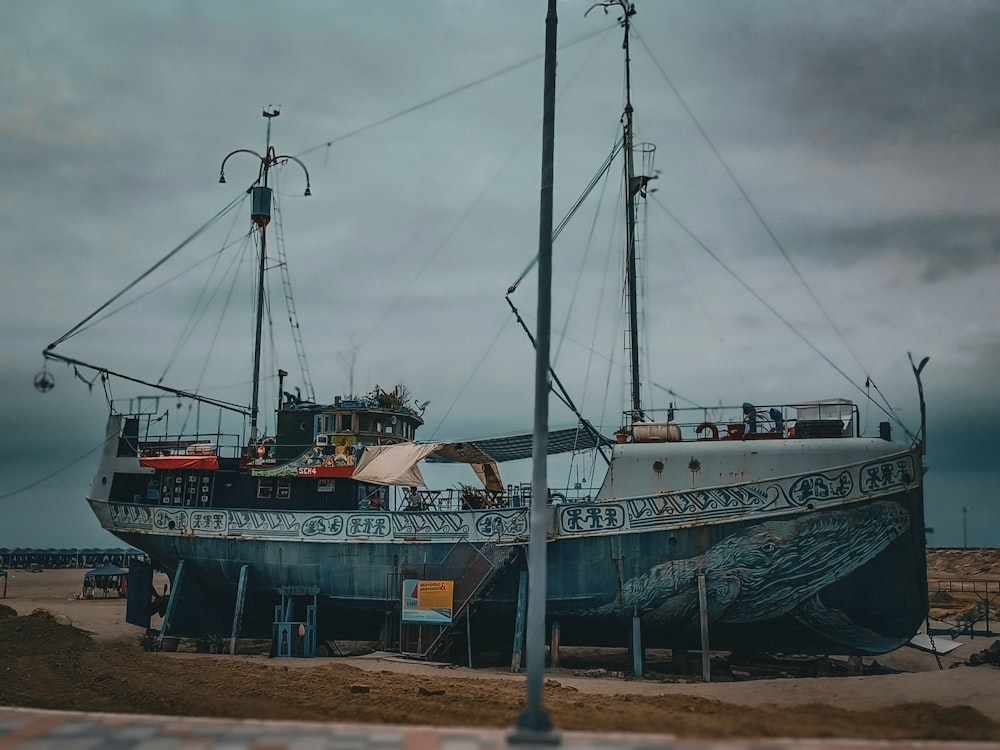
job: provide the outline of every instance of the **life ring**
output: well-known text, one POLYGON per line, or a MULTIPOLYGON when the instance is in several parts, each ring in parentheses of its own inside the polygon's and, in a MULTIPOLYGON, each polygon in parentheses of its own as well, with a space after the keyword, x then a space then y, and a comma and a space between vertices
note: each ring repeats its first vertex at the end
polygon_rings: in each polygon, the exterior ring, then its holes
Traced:
POLYGON ((717 425, 713 423, 706 422, 698 425, 695 429, 696 434, 699 435, 698 440, 719 440, 719 433, 717 425), (711 437, 700 437, 701 433, 707 430, 711 432, 711 437))

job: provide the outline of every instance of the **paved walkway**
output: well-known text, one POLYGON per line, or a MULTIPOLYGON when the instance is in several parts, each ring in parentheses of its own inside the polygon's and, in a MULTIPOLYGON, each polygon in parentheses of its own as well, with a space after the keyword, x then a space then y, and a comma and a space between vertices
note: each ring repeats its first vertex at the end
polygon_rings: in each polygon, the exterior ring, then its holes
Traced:
MULTIPOLYGON (((453 729, 388 725, 361 725, 212 719, 70 712, 0 707, 0 750, 380 750, 504 750, 542 746, 530 744, 509 745, 506 731, 481 729, 453 729)), ((559 747, 568 750, 640 750, 667 748, 682 750, 859 750, 918 748, 922 750, 951 749, 973 750, 999 747, 996 743, 944 742, 887 742, 842 740, 761 739, 757 740, 682 740, 662 735, 620 734, 562 732, 559 747)))

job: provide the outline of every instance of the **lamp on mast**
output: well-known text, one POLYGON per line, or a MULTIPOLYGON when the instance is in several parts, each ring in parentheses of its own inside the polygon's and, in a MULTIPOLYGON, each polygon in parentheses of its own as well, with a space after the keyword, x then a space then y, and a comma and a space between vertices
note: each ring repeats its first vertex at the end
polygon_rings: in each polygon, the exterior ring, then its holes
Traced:
POLYGON ((306 179, 305 196, 311 196, 309 172, 302 161, 292 155, 277 155, 271 143, 271 120, 281 114, 277 107, 263 109, 262 116, 267 119, 266 145, 264 157, 250 149, 238 149, 231 152, 224 158, 220 167, 219 183, 226 184, 225 166, 229 158, 239 153, 247 153, 257 158, 260 164, 258 178, 247 191, 252 196, 251 219, 260 231, 260 250, 256 310, 256 320, 252 390, 250 441, 256 441, 259 409, 260 366, 265 289, 264 278, 266 267, 266 228, 270 221, 272 191, 268 184, 268 175, 270 168, 292 160, 303 169, 306 179))

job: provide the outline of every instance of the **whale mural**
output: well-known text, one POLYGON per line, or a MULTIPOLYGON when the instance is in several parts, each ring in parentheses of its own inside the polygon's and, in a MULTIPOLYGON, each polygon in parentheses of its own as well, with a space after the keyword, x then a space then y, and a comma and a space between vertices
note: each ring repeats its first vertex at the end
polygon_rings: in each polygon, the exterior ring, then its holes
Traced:
POLYGON ((877 501, 860 507, 814 513, 793 519, 768 521, 726 538, 696 557, 662 563, 625 582, 616 600, 580 614, 606 616, 621 612, 637 612, 646 623, 693 630, 699 623, 698 574, 705 573, 708 623, 744 623, 765 621, 789 614, 811 630, 835 642, 872 653, 883 653, 901 646, 908 638, 886 637, 854 623, 844 612, 824 606, 819 593, 877 556, 909 528, 909 512, 892 501, 877 501))

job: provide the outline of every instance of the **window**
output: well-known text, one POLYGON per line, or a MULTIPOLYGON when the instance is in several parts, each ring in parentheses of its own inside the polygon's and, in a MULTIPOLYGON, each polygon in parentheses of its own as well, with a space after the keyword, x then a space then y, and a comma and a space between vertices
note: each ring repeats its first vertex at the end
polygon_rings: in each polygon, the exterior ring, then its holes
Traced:
POLYGON ((290 478, 284 477, 277 480, 277 499, 289 499, 291 494, 291 482, 290 478))
POLYGON ((259 499, 272 499, 274 492, 274 480, 270 478, 258 478, 257 497, 259 499))

